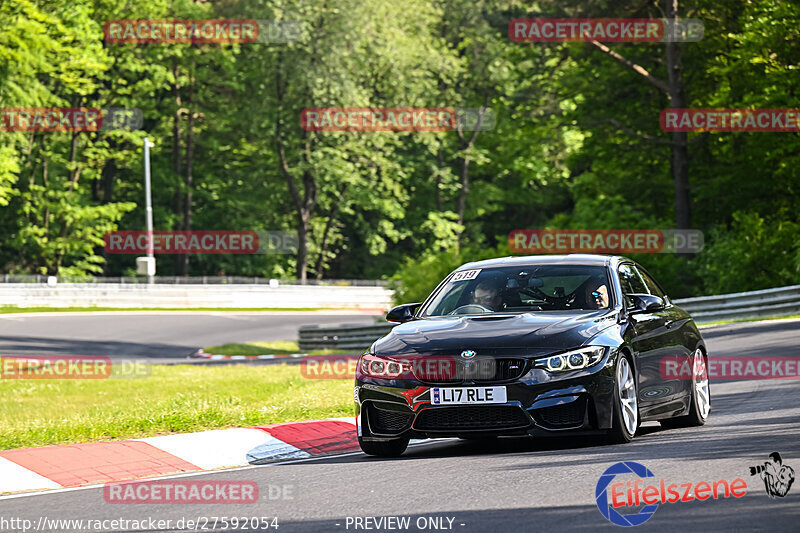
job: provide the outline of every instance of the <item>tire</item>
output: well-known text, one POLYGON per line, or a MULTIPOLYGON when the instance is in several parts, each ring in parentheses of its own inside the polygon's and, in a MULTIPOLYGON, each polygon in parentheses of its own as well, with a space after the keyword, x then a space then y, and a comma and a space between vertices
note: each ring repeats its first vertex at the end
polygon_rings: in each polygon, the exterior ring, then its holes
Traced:
POLYGON ((365 441, 360 437, 358 437, 359 444, 363 452, 368 455, 380 457, 400 457, 406 450, 410 440, 408 437, 386 441, 365 441))
POLYGON ((693 355, 692 364, 693 373, 692 380, 692 386, 689 410, 688 414, 682 416, 661 420, 660 423, 662 427, 669 428, 695 427, 702 426, 706 423, 711 407, 711 402, 710 387, 707 372, 707 359, 703 352, 698 348, 693 355))
POLYGON ((608 442, 612 444, 622 444, 630 442, 634 437, 641 420, 638 407, 638 393, 634 369, 627 355, 621 355, 618 360, 615 369, 614 392, 612 426, 607 435, 608 442))

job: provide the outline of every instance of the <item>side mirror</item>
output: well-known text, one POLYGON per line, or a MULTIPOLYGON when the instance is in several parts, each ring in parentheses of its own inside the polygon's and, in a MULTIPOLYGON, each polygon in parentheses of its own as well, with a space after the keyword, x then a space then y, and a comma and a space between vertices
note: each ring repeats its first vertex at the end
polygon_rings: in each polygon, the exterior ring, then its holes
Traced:
POLYGON ((665 300, 657 296, 646 294, 629 294, 628 297, 632 298, 634 304, 634 308, 628 312, 631 313, 646 313, 659 311, 665 308, 666 306, 665 300))
POLYGON ((387 313, 386 318, 387 322, 400 323, 404 323, 410 321, 414 316, 421 303, 412 303, 410 304, 405 304, 394 307, 387 313))

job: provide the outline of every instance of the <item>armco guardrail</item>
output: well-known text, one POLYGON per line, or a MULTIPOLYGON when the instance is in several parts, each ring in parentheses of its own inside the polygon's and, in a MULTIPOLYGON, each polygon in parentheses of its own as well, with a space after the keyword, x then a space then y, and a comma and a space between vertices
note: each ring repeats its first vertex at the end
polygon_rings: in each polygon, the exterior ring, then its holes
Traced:
MULTIPOLYGON (((747 292, 673 300, 676 304, 692 314, 697 323, 704 323, 722 320, 753 318, 793 314, 800 314, 800 285, 747 292)), ((389 332, 396 324, 380 323, 375 325, 365 326, 342 325, 338 326, 304 326, 300 328, 299 343, 301 351, 321 349, 365 350, 377 339, 389 332)))
POLYGON ((31 283, 2 283, 0 287, 0 305, 9 305, 23 307, 102 307, 128 308, 145 307, 168 308, 218 308, 222 307, 239 308, 330 308, 353 307, 383 309, 391 306, 392 291, 380 287, 358 286, 259 285, 236 284, 232 285, 206 285, 88 284, 74 283, 51 286, 31 283))
POLYGON ((388 333, 396 324, 386 322, 370 325, 302 326, 299 330, 299 347, 302 352, 320 349, 353 350, 359 352, 366 350, 374 341, 388 333))
POLYGON ((679 306, 689 312, 698 323, 704 323, 723 320, 754 318, 794 314, 800 313, 800 285, 746 292, 692 298, 680 299, 673 301, 679 306))

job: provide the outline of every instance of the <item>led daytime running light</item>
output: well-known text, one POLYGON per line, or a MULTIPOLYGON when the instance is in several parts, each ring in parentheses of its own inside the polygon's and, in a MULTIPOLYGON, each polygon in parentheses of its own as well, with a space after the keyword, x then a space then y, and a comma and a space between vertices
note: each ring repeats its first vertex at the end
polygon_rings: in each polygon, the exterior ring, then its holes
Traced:
POLYGON ((604 347, 591 346, 563 353, 550 356, 537 360, 535 366, 539 368, 543 368, 552 373, 584 369, 593 366, 603 359, 605 351, 604 347))

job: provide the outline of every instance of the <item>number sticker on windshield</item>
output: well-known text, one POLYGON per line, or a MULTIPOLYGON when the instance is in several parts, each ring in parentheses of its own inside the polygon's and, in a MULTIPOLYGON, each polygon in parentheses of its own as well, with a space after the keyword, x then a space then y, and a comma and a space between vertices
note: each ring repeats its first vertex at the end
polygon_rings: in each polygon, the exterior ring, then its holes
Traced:
POLYGON ((469 270, 458 272, 451 278, 450 282, 455 282, 475 279, 478 275, 482 269, 475 269, 473 270, 469 270))

